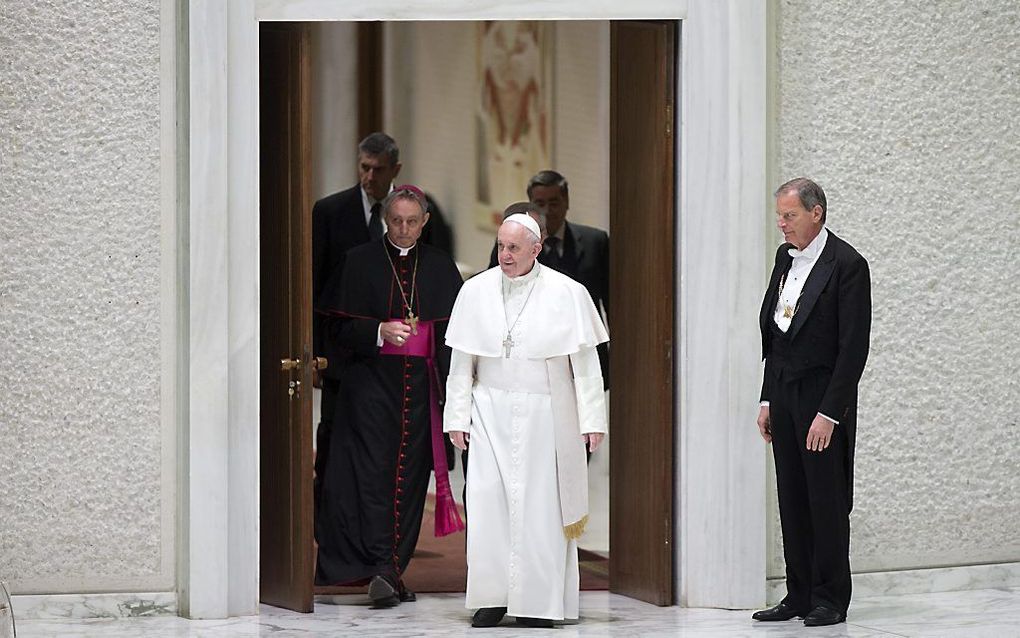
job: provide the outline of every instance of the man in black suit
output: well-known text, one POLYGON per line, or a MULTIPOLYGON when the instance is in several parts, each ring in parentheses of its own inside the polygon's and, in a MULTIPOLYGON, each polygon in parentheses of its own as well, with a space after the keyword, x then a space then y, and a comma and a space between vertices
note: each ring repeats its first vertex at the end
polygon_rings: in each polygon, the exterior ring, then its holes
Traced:
MULTIPOLYGON (((391 191, 393 179, 400 173, 399 149, 394 139, 380 131, 369 135, 359 143, 357 165, 359 184, 316 201, 312 211, 313 229, 313 256, 312 260, 313 308, 319 311, 329 285, 337 285, 341 278, 347 251, 354 247, 382 237, 385 231, 381 214, 381 202, 391 191)), ((321 391, 321 419, 317 432, 314 489, 314 502, 318 505, 322 479, 330 448, 330 439, 344 353, 335 345, 324 340, 323 315, 317 311, 313 315, 313 350, 316 356, 325 356, 330 364, 320 375, 321 391)))
POLYGON ((752 614, 756 621, 781 621, 802 616, 807 627, 844 623, 851 596, 849 545, 858 385, 868 356, 871 315, 870 277, 868 263, 853 247, 826 229, 826 198, 820 186, 805 178, 796 178, 775 191, 777 223, 787 241, 779 249, 759 317, 765 368, 757 423, 763 440, 772 443, 776 469, 788 594, 777 606, 752 614))
MULTIPOLYGON (((530 179, 527 186, 528 200, 537 206, 544 215, 546 236, 537 261, 569 276, 586 287, 598 311, 608 317, 609 291, 609 238, 607 233, 600 229, 567 221, 566 217, 569 209, 569 189, 567 180, 558 172, 551 170, 542 170, 530 179)), ((597 349, 605 387, 609 388, 609 353, 607 344, 600 344, 597 349)), ((495 246, 490 257, 490 268, 497 265, 495 246)))

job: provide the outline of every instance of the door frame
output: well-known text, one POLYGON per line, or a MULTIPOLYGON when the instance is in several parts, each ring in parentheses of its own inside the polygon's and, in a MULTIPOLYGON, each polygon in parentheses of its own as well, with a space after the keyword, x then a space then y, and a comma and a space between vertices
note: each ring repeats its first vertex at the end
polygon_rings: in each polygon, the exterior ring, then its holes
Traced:
POLYGON ((562 0, 516 6, 479 5, 469 0, 449 0, 440 7, 420 5, 409 10, 401 0, 337 3, 331 0, 163 0, 175 3, 176 63, 168 66, 180 89, 160 99, 171 104, 178 123, 173 153, 165 154, 165 171, 175 172, 177 275, 173 299, 177 309, 177 383, 174 390, 179 424, 177 589, 180 614, 194 618, 217 618, 258 613, 259 468, 258 21, 496 19, 667 19, 681 22, 677 167, 676 376, 684 382, 676 389, 676 412, 674 562, 679 605, 748 608, 765 601, 765 456, 754 425, 760 370, 755 317, 765 279, 769 191, 766 181, 766 96, 767 4, 711 0, 634 0, 622 6, 593 6, 562 0))

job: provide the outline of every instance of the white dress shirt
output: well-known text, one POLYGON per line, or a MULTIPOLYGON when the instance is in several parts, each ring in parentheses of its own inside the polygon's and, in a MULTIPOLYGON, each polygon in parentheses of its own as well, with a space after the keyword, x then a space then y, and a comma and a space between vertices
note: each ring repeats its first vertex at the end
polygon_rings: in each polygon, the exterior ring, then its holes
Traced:
POLYGON ((813 268, 825 246, 828 234, 824 226, 818 234, 803 251, 793 248, 789 249, 789 254, 794 259, 785 278, 785 282, 774 313, 774 320, 777 326, 782 332, 786 333, 791 325, 793 317, 784 316, 784 307, 796 308, 805 282, 813 268))
MULTIPOLYGON (((827 230, 823 227, 817 236, 802 251, 795 248, 788 249, 793 261, 785 279, 782 293, 779 297, 774 314, 774 321, 779 329, 784 333, 788 331, 794 317, 784 316, 784 307, 788 306, 797 309, 804 285, 826 244, 828 236, 827 230)), ((818 414, 837 425, 838 421, 826 415, 818 414)), ((768 401, 764 401, 760 404, 765 408, 770 405, 768 401)))
POLYGON ((561 225, 557 232, 548 237, 554 237, 558 239, 555 249, 551 248, 551 244, 546 243, 542 249, 547 253, 551 253, 554 249, 557 253, 556 257, 562 258, 564 253, 565 232, 566 220, 561 225))
MULTIPOLYGON (((360 188, 366 226, 370 225, 372 206, 376 203, 381 203, 381 201, 370 198, 363 187, 360 188)), ((387 230, 387 228, 385 220, 380 209, 380 221, 381 219, 384 235, 387 230)), ((389 192, 393 192, 393 186, 391 182, 389 192)))

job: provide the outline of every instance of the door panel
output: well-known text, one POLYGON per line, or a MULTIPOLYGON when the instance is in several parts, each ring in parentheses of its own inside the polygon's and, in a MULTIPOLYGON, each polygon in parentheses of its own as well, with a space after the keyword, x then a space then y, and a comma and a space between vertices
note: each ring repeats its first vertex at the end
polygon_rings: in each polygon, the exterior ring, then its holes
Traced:
POLYGON ((676 22, 613 22, 611 28, 611 294, 610 324, 612 335, 610 423, 612 430, 610 486, 610 591, 660 605, 673 604, 674 373, 673 368, 675 240, 675 179, 673 117, 676 22))
POLYGON ((260 24, 260 355, 260 484, 260 601, 303 612, 312 612, 313 556, 312 462, 311 297, 311 225, 309 201, 308 57, 309 41, 307 28, 300 24, 266 23, 260 24), (280 369, 284 359, 292 361, 290 370, 280 369))

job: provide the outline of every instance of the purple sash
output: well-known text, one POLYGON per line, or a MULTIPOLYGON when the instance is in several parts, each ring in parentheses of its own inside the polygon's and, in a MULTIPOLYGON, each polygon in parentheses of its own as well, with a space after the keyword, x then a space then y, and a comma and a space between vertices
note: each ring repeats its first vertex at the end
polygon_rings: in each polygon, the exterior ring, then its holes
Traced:
MULTIPOLYGON (((432 321, 419 321, 417 325, 417 334, 410 334, 403 346, 397 346, 385 340, 380 350, 381 355, 425 357, 430 381, 430 417, 433 464, 436 481, 435 536, 441 537, 464 529, 464 524, 459 514, 450 484, 443 436, 442 414, 439 405, 441 387, 435 361, 435 346, 432 321)), ((404 321, 398 318, 392 321, 404 321)))

